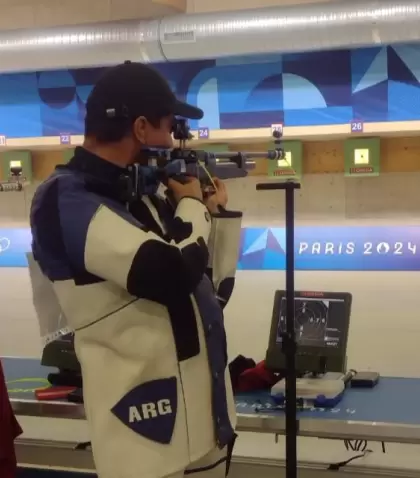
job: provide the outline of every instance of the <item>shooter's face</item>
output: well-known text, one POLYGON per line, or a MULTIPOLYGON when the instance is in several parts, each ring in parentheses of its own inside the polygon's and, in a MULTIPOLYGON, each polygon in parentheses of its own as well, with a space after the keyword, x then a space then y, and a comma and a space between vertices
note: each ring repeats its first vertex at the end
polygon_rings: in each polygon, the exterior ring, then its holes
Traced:
POLYGON ((138 118, 134 125, 134 134, 139 146, 139 150, 146 148, 173 149, 173 143, 172 133, 173 123, 173 117, 171 114, 170 116, 164 117, 157 123, 153 123, 147 120, 147 118, 138 118))

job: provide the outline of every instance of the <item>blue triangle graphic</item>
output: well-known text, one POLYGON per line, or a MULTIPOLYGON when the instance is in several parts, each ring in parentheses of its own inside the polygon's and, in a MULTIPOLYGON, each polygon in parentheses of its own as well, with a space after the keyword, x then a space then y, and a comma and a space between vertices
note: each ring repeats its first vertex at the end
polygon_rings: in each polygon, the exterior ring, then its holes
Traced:
POLYGON ((286 250, 286 240, 285 229, 283 228, 270 228, 270 230, 271 234, 275 237, 281 249, 284 251, 286 250))
POLYGON ((246 251, 264 232, 268 228, 254 227, 243 228, 242 245, 242 251, 246 251))
POLYGON ((259 251, 263 251, 266 249, 268 234, 268 229, 266 229, 251 245, 251 246, 246 249, 243 253, 243 256, 259 251))
POLYGON ((387 60, 388 60, 387 52, 387 48, 383 47, 372 62, 370 66, 357 85, 354 89, 352 93, 356 93, 363 90, 373 86, 386 80, 387 80, 388 76, 387 60))
POLYGON ((381 48, 375 47, 371 48, 356 49, 351 51, 351 59, 352 81, 352 89, 358 84, 369 68, 372 63, 379 52, 381 48))
POLYGON ((276 238, 269 228, 268 233, 266 249, 267 250, 275 251, 280 254, 284 253, 283 249, 278 242, 277 238, 276 238))
POLYGON ((420 50, 417 45, 396 45, 392 47, 399 57, 407 67, 417 80, 420 83, 420 67, 418 59, 419 58, 420 50))
MULTIPOLYGON (((406 64, 392 47, 388 47, 388 77, 389 81, 398 82, 411 85, 418 86, 419 82, 416 77, 409 68, 406 64)), ((390 102, 393 98, 392 96, 388 96, 390 102)), ((392 120, 389 118, 390 122, 392 120)))

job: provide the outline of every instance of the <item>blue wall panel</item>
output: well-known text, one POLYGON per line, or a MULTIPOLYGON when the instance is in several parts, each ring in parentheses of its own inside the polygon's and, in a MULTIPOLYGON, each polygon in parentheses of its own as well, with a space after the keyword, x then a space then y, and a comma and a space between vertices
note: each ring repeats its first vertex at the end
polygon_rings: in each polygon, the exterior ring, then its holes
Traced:
MULTIPOLYGON (((377 122, 415 120, 420 118, 420 45, 400 45, 396 46, 283 55, 268 55, 189 62, 160 64, 156 66, 167 78, 178 96, 198 105, 207 111, 205 118, 190 125, 195 129, 201 126, 226 129, 265 127, 278 122, 293 126, 340 124, 356 119, 366 122, 377 122)), ((61 133, 82 134, 85 101, 93 85, 103 72, 103 68, 84 69, 5 75, 0 76, 0 135, 11 137, 26 137, 56 135, 61 133)))

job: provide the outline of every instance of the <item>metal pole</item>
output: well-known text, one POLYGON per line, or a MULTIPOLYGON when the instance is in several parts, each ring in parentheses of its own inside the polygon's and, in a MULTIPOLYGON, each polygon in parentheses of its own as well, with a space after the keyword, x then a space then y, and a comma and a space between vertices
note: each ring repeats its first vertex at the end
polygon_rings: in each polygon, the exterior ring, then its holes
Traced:
POLYGON ((298 431, 297 408, 296 377, 296 343, 294 318, 295 320, 294 297, 295 293, 294 276, 295 269, 294 264, 294 193, 295 189, 300 189, 300 184, 292 181, 280 183, 276 182, 258 184, 256 190, 285 190, 285 196, 286 200, 285 209, 286 251, 286 331, 283 337, 283 350, 285 355, 286 369, 286 404, 285 408, 286 422, 286 478, 297 478, 297 439, 298 431))
POLYGON ((284 340, 284 347, 286 362, 286 478, 297 478, 297 436, 298 432, 297 409, 296 374, 296 349, 295 326, 295 311, 294 302, 295 290, 294 275, 295 271, 294 254, 294 183, 285 183, 285 197, 286 195, 285 210, 286 248, 286 336, 284 340))

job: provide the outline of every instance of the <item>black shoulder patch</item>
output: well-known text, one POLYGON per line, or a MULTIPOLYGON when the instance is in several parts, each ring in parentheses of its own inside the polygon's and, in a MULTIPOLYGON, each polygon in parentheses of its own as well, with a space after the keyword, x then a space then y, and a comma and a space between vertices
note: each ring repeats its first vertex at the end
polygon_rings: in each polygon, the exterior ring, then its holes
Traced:
POLYGON ((191 222, 184 222, 180 217, 176 217, 172 222, 170 226, 170 231, 169 233, 173 240, 178 244, 192 235, 193 230, 193 226, 191 222))

